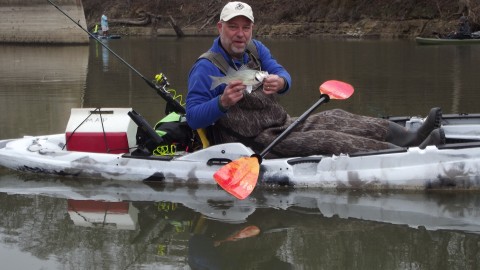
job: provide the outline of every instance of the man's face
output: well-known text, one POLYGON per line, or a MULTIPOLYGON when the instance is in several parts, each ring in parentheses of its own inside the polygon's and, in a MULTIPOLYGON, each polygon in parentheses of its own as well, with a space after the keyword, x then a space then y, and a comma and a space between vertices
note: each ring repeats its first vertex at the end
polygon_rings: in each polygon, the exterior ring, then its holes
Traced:
POLYGON ((233 18, 226 22, 219 22, 217 26, 220 36, 221 43, 224 48, 231 56, 240 58, 245 51, 247 45, 250 41, 252 37, 253 23, 247 18, 243 16, 238 16, 233 18))

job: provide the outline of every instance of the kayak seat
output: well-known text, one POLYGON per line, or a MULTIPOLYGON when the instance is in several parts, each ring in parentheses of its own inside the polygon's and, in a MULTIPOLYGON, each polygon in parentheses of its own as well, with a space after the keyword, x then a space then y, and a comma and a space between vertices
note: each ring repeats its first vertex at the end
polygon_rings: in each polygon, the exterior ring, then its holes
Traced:
POLYGON ((201 128, 200 128, 196 130, 198 135, 200 139, 202 144, 202 148, 204 148, 204 149, 210 146, 211 145, 209 140, 207 136, 207 131, 205 129, 201 128))

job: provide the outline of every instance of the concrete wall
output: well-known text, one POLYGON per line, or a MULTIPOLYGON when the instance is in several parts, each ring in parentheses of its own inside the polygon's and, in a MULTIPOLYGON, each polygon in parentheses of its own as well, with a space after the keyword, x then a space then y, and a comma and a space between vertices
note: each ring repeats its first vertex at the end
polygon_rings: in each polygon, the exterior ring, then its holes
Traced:
MULTIPOLYGON (((89 40, 88 34, 86 33, 66 16, 46 0, 0 0, 0 43, 38 43, 61 44, 88 44, 89 40)), ((81 0, 50 0, 54 3, 85 29, 86 29, 86 20, 81 0)))

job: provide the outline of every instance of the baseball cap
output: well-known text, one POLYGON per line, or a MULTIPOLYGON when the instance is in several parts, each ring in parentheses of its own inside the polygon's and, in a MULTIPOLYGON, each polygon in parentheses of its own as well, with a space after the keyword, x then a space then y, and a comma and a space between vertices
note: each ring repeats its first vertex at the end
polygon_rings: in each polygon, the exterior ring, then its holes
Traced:
POLYGON ((254 21, 253 12, 251 6, 245 3, 236 1, 234 2, 230 2, 225 5, 220 15, 220 20, 224 21, 228 21, 233 18, 239 16, 244 16, 251 20, 253 23, 254 21))

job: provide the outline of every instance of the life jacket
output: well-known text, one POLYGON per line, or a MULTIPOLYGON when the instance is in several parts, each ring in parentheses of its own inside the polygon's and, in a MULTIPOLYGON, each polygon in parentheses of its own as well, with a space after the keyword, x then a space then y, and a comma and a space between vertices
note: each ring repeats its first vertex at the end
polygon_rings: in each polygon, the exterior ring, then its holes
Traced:
MULTIPOLYGON (((285 122, 288 116, 284 108, 280 105, 276 99, 276 95, 267 95, 262 91, 257 90, 263 86, 261 85, 249 94, 245 94, 243 98, 236 104, 229 109, 225 116, 221 118, 213 125, 206 130, 210 141, 215 144, 233 142, 240 142, 255 149, 260 149, 264 146, 258 145, 255 141, 255 137, 267 128, 282 126, 285 122)), ((220 53, 208 51, 200 56, 199 59, 207 59, 213 63, 225 75, 230 65, 228 63, 220 53)), ((261 70, 261 63, 256 45, 252 41, 247 45, 246 52, 250 59, 246 66, 255 70, 261 70)))
MULTIPOLYGON (((208 51, 204 53, 197 59, 206 59, 212 62, 222 73, 226 75, 228 70, 230 66, 223 56, 219 53, 217 53, 210 51, 208 51)), ((250 61, 247 65, 248 66, 253 69, 260 70, 261 66, 261 61, 260 63, 258 51, 255 44, 252 41, 247 44, 246 50, 245 52, 249 55, 250 61), (253 60, 254 63, 250 64, 253 60)))

